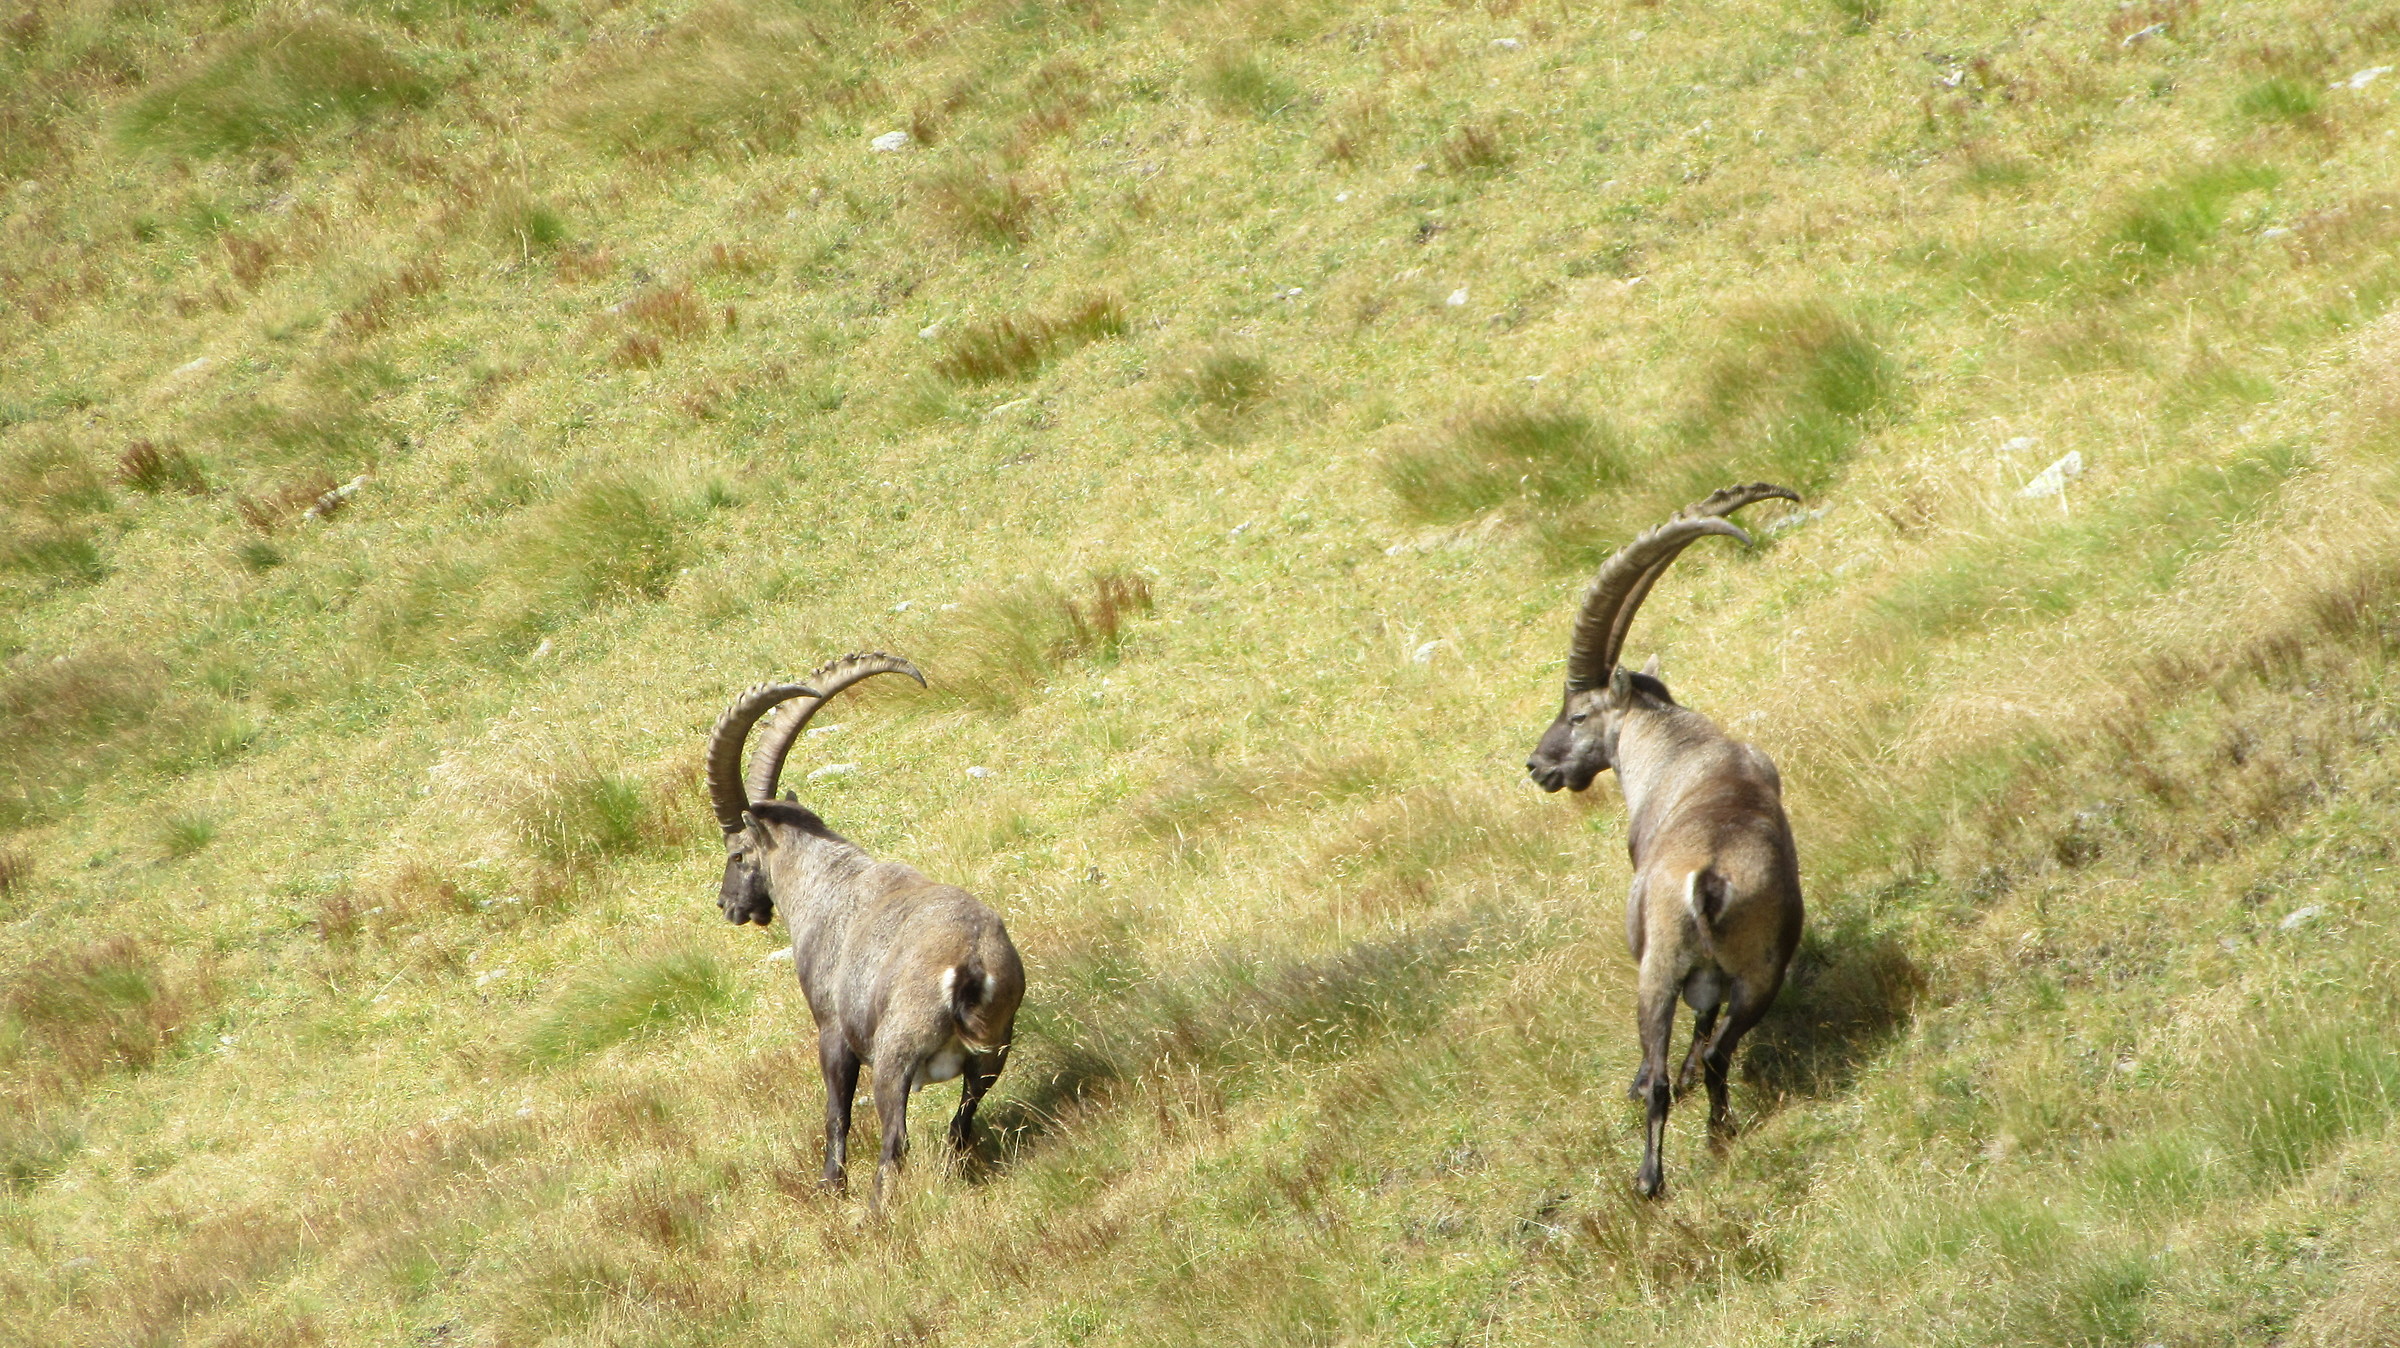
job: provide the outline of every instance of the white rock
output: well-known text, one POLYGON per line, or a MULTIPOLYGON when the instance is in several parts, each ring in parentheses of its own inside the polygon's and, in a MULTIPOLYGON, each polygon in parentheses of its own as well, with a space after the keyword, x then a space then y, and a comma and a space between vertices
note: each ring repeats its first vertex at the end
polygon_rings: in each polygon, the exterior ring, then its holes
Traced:
POLYGON ((1506 50, 1516 50, 1522 48, 1522 42, 1516 38, 1503 37, 1491 40, 1490 46, 1506 50))
POLYGON ((2079 451, 2072 450, 2037 474, 2017 493, 2025 499, 2037 499, 2062 494, 2069 479, 2079 476, 2084 471, 2084 462, 2079 451))
POLYGON ((770 952, 761 958, 763 962, 787 962, 793 960, 795 956, 794 949, 788 945, 770 952))
POLYGON ((1351 193, 1347 191, 1336 193, 1334 200, 1338 203, 1345 203, 1351 198, 1351 193))
POLYGON ((2002 453, 2019 453, 2034 448, 2039 442, 2037 437, 2026 435, 2021 435, 2010 438, 1999 447, 2002 453))
POLYGON ((2121 48, 2128 48, 2139 42, 2165 32, 2167 25, 2162 22, 2152 24, 2128 35, 2120 43, 2121 48))
POLYGON ((181 365, 170 372, 170 377, 184 377, 204 371, 212 364, 211 358, 203 356, 181 365))
POLYGON ((2362 89, 2384 75, 2392 72, 2395 67, 2391 65, 2380 65, 2363 69, 2329 87, 2345 87, 2353 90, 2362 89))
POLYGON ((1463 286, 1454 290, 1448 297, 1446 302, 1449 307, 1462 307, 1468 303, 1469 290, 1463 286))
POLYGON ((539 660, 548 656, 554 650, 550 639, 544 638, 530 655, 530 659, 539 660))
POLYGON ((525 1106, 516 1111, 516 1116, 520 1118, 530 1118, 534 1117, 536 1111, 530 1106, 525 1106))
POLYGON ((2261 233, 2261 237, 2270 239, 2285 237, 2292 233, 2291 228, 2284 226, 2275 226, 2264 229, 2261 233))
POLYGON ((919 330, 918 336, 922 339, 930 340, 937 337, 942 329, 940 323, 936 322, 919 330))
POLYGON ((2324 914, 2325 910, 2322 905, 2311 904, 2296 909, 2283 918, 2278 925, 2280 930, 2290 931, 2306 924, 2324 914))
POLYGON ((891 610, 894 614, 905 613, 911 606, 913 601, 904 600, 895 604, 891 610))
POLYGON ((1435 639, 1426 642, 1415 648, 1410 655, 1412 663, 1423 665, 1430 663, 1437 651, 1441 648, 1449 644, 1445 639, 1435 639))
POLYGON ((805 779, 812 782, 824 779, 842 777, 855 773, 860 765, 856 763, 839 763, 824 765, 810 771, 805 779))
POLYGON ((878 152, 889 153, 902 151, 912 144, 913 138, 907 130, 893 130, 874 137, 870 143, 872 149, 878 152))
POLYGON ((972 765, 965 770, 967 776, 980 780, 992 776, 992 770, 982 765, 972 765))
POLYGON ((846 723, 836 723, 809 727, 805 733, 811 736, 820 736, 839 733, 845 729, 846 723))

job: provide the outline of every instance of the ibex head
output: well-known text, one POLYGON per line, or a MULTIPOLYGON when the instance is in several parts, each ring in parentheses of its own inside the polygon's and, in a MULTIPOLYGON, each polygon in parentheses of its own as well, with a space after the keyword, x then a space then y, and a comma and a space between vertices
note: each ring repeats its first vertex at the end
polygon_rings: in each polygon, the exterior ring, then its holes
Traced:
MULTIPOLYGON (((836 694, 866 678, 883 673, 903 673, 924 685, 923 675, 906 660, 880 653, 848 655, 818 668, 805 683, 764 683, 747 690, 722 714, 712 732, 707 751, 708 782, 716 817, 723 831, 727 857, 718 900, 728 922, 770 925, 774 908, 765 864, 772 838, 750 809, 754 802, 773 802, 782 767, 793 743, 817 711, 836 694), (763 731, 746 779, 740 769, 745 743, 752 726, 782 703, 803 698, 763 731)), ((813 822, 813 814, 786 806, 813 822)))
POLYGON ((1654 658, 1640 673, 1621 668, 1618 660, 1630 623, 1656 582, 1682 550, 1705 535, 1720 534, 1750 542, 1749 535, 1723 518, 1744 506, 1769 497, 1799 501, 1794 491, 1763 482, 1720 490, 1685 508, 1664 524, 1637 537, 1604 563, 1587 589, 1573 629, 1562 708, 1526 763, 1530 776, 1546 791, 1587 789, 1599 773, 1614 766, 1617 737, 1625 713, 1640 706, 1673 705, 1654 658))

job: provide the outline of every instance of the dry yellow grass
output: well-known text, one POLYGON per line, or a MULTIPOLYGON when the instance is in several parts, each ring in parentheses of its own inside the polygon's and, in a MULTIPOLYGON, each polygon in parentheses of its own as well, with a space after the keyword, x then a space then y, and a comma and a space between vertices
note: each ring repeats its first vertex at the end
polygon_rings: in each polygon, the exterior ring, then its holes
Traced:
POLYGON ((1020 1342, 2357 1343, 2386 1331, 2395 1207, 2394 652, 2400 645, 2400 220, 2392 194, 2400 10, 2374 3, 2068 5, 960 4, 377 6, 332 13, 22 8, 0 24, 0 1337, 45 1344, 1020 1342), (1671 1197, 1639 1204, 1615 793, 1541 798, 1516 769, 1551 708, 1572 598, 1592 557, 1705 488, 1764 476, 1807 490, 1753 553, 1689 556, 1634 634, 1678 693, 1783 764, 1813 908, 1798 976, 1737 1074, 1743 1140, 1720 1162, 1679 1115, 1671 1197), (975 889, 1005 914, 1030 966, 1026 1020, 975 1165, 919 1168, 885 1226, 812 1189, 818 1092, 800 1003, 768 937, 720 923, 694 753, 735 689, 878 645, 920 657, 936 685, 843 702, 794 760, 804 797, 865 844, 975 889), (2071 450, 2084 466, 2059 497, 2019 489, 2071 450))

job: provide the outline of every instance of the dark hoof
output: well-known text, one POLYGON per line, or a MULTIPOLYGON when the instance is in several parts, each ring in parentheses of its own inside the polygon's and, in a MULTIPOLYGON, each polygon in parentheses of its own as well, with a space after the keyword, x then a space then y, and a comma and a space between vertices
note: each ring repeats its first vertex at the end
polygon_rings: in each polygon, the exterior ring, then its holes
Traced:
POLYGON ((1628 1097, 1635 1100, 1641 1100, 1645 1098, 1648 1090, 1649 1076, 1647 1068, 1638 1072, 1627 1089, 1628 1097))
POLYGON ((1637 1193, 1644 1199, 1658 1199, 1663 1195, 1664 1187, 1663 1174, 1657 1175, 1644 1174, 1637 1177, 1636 1185, 1637 1193))

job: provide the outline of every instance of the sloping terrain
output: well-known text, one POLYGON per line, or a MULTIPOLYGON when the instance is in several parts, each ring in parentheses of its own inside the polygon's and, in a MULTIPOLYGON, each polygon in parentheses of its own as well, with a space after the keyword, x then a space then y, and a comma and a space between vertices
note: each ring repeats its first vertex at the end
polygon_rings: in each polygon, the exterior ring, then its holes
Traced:
POLYGON ((1211 4, 399 1, 345 8, 5 0, 0 46, 0 1338, 40 1345, 1067 1343, 2363 1344, 2400 1342, 2400 931, 2394 928, 2400 712, 2400 8, 2384 3, 1211 4), (1665 1201, 1630 1197, 1639 1139, 1617 792, 1541 796, 1519 766, 1554 707, 1573 599, 1597 557, 1712 486, 1764 478, 1806 495, 1686 554, 1632 635, 1679 695, 1782 764, 1812 912, 1795 980, 1737 1068, 1738 1143, 1711 1157, 1693 1104, 1674 1115, 1665 1201), (916 1168, 888 1223, 815 1190, 819 1085, 781 934, 724 925, 698 753, 713 716, 744 685, 878 646, 919 659, 934 686, 862 689, 800 746, 792 785, 850 837, 984 895, 1027 956, 1028 1005, 975 1162, 947 1177, 935 1158, 950 1087, 920 1098, 916 1168))

